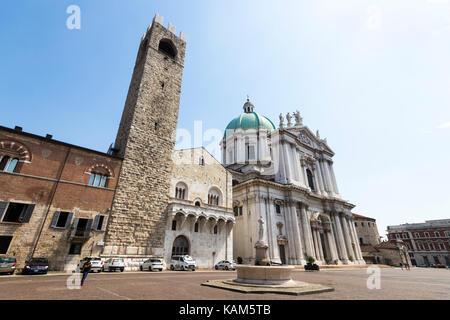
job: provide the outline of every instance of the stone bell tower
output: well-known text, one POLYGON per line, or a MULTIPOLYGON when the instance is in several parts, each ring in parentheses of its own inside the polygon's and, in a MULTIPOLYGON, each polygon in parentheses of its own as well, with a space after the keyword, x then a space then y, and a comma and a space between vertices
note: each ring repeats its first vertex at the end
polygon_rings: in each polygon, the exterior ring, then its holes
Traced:
POLYGON ((169 23, 168 28, 163 27, 163 18, 156 14, 151 25, 142 37, 127 97, 113 151, 116 155, 124 157, 111 210, 104 243, 103 255, 163 255, 165 231, 167 218, 165 211, 167 207, 172 163, 171 157, 174 150, 186 43, 185 34, 175 35, 175 27, 169 23))

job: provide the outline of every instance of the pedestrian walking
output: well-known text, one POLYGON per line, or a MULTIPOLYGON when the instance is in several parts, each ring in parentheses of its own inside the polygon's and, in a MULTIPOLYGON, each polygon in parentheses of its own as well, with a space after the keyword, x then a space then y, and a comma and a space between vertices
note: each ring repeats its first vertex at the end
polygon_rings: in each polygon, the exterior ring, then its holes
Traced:
POLYGON ((409 263, 406 263, 406 269, 409 270, 410 270, 410 266, 409 263))
POLYGON ((400 266, 403 271, 403 263, 400 263, 400 266))
POLYGON ((91 260, 89 257, 85 263, 84 263, 82 268, 83 274, 81 282, 81 286, 85 286, 84 282, 86 279, 91 269, 92 263, 91 265, 91 260))

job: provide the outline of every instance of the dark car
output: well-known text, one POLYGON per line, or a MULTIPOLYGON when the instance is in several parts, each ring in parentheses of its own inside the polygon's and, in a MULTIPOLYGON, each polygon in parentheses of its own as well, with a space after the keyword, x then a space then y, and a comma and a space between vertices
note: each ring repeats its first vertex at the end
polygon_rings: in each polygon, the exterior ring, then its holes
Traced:
POLYGON ((26 262, 25 266, 22 272, 24 274, 47 274, 48 268, 49 263, 47 258, 33 258, 26 262))

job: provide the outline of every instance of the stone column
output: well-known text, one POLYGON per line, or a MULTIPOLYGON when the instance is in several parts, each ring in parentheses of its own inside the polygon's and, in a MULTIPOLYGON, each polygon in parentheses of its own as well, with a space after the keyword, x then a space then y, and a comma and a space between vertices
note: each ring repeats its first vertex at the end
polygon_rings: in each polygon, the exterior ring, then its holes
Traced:
POLYGON ((312 240, 311 229, 309 221, 308 213, 307 212, 304 204, 302 204, 301 207, 301 213, 302 221, 303 233, 304 237, 306 254, 310 256, 314 256, 313 245, 312 240))
POLYGON ((314 244, 315 252, 314 258, 318 261, 316 262, 321 262, 320 252, 319 245, 320 242, 318 238, 318 232, 316 228, 314 227, 312 230, 314 244))
POLYGON ((244 137, 240 136, 238 136, 237 141, 236 155, 237 163, 241 164, 245 163, 245 142, 244 137))
POLYGON ((300 148, 295 147, 294 150, 295 153, 295 157, 294 158, 297 165, 298 175, 298 183, 303 187, 307 187, 307 185, 305 183, 304 174, 304 170, 303 165, 300 160, 299 149, 300 148))
POLYGON ((283 142, 282 144, 283 148, 283 157, 285 162, 286 174, 286 183, 291 183, 293 179, 292 173, 293 173, 290 156, 289 153, 289 143, 284 141, 283 142))
POLYGON ((356 230, 354 224, 354 219, 349 219, 349 225, 350 229, 352 232, 355 243, 356 253, 361 264, 365 264, 365 262, 363 258, 362 252, 360 248, 360 247, 356 230))
POLYGON ((261 130, 258 137, 258 141, 257 160, 259 161, 263 161, 267 159, 266 153, 267 153, 266 149, 267 139, 267 133, 263 130, 261 130))
POLYGON ((333 213, 332 215, 335 222, 336 229, 337 235, 336 233, 336 238, 339 250, 340 258, 342 262, 348 264, 348 254, 346 249, 345 242, 342 229, 340 220, 339 215, 338 213, 333 213))
POLYGON ((291 211, 292 219, 294 230, 294 235, 297 246, 296 257, 297 264, 301 264, 299 265, 305 264, 303 249, 303 247, 300 230, 296 207, 296 202, 291 202, 291 211))
POLYGON ((304 162, 301 162, 301 167, 303 175, 303 179, 305 188, 309 188, 308 179, 307 180, 306 166, 304 162))
POLYGON ((348 254, 352 256, 355 261, 356 261, 356 257, 354 252, 353 250, 351 236, 346 219, 347 218, 343 215, 341 216, 340 217, 341 223, 343 227, 345 243, 347 247, 347 250, 348 254))
POLYGON ((292 230, 292 224, 290 212, 288 204, 285 202, 283 202, 283 206, 284 218, 285 218, 284 223, 287 239, 288 237, 288 248, 289 254, 287 257, 289 264, 293 264, 293 261, 295 261, 295 256, 296 250, 294 236, 292 230))
MULTIPOLYGON (((330 250, 330 254, 332 262, 334 263, 334 260, 338 260, 339 258, 337 254, 337 251, 335 245, 334 239, 333 239, 331 230, 327 232, 326 231, 326 235, 328 242, 330 250)), ((331 229, 331 226, 330 227, 331 229)))
MULTIPOLYGON (((333 247, 336 258, 337 257, 336 259, 340 260, 339 257, 338 249, 337 244, 337 239, 335 231, 335 228, 331 214, 330 215, 330 226, 331 240, 333 244, 333 247)), ((339 261, 338 262, 339 264, 339 261)))
POLYGON ((331 195, 332 195, 332 189, 330 185, 330 182, 328 172, 326 166, 326 159, 325 161, 321 161, 320 164, 322 169, 324 181, 325 187, 325 191, 331 195))
POLYGON ((293 163, 292 164, 293 169, 294 177, 295 182, 299 183, 300 181, 300 172, 299 167, 300 165, 298 161, 297 160, 298 156, 296 151, 296 147, 295 146, 291 144, 290 147, 290 158, 291 158, 293 163))
POLYGON ((337 195, 339 195, 339 192, 335 176, 333 167, 332 162, 333 161, 330 161, 328 162, 329 166, 329 170, 331 174, 332 181, 334 186, 334 190, 337 195))
POLYGON ((278 159, 278 168, 276 173, 275 171, 275 176, 278 177, 279 182, 283 184, 287 183, 287 179, 286 168, 285 159, 283 149, 283 145, 282 141, 278 141, 278 143, 272 146, 274 155, 275 157, 275 152, 278 159))
POLYGON ((317 159, 315 164, 316 168, 317 177, 319 182, 318 189, 319 193, 323 195, 326 195, 324 185, 324 181, 321 170, 321 166, 319 160, 317 159))
POLYGON ((315 166, 312 166, 312 170, 314 183, 315 191, 316 193, 320 194, 320 189, 317 175, 318 175, 316 171, 317 171, 315 166))
POLYGON ((323 251, 322 242, 320 234, 320 231, 318 230, 316 230, 316 234, 318 241, 319 255, 320 259, 322 262, 323 264, 324 260, 324 255, 323 251))

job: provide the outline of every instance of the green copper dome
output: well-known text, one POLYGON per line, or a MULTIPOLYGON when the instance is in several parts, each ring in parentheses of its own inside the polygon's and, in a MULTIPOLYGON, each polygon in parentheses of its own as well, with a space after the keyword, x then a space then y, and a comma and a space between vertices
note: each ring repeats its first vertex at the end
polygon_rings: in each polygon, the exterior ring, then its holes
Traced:
POLYGON ((268 118, 264 117, 253 111, 254 107, 248 99, 243 108, 245 112, 238 117, 234 118, 227 126, 225 130, 225 137, 227 134, 228 130, 232 130, 241 129, 260 128, 265 129, 271 131, 276 129, 273 123, 268 118))

